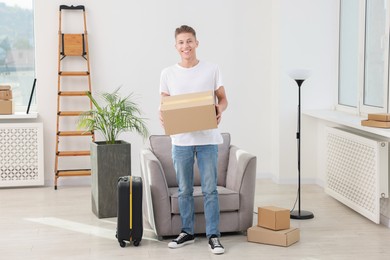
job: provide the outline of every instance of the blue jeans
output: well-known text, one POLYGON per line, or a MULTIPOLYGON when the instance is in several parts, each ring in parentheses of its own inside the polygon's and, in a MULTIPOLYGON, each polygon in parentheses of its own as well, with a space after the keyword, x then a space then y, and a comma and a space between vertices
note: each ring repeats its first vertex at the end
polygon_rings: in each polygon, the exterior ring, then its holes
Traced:
POLYGON ((182 230, 190 234, 194 234, 194 218, 195 220, 193 191, 194 181, 194 175, 193 168, 195 155, 197 159, 201 182, 202 192, 204 199, 204 210, 206 225, 206 235, 209 237, 214 234, 220 237, 219 226, 219 204, 217 188, 217 176, 218 154, 218 145, 181 146, 172 145, 172 153, 173 161, 176 172, 176 177, 179 187, 178 200, 180 213, 182 224, 182 230))

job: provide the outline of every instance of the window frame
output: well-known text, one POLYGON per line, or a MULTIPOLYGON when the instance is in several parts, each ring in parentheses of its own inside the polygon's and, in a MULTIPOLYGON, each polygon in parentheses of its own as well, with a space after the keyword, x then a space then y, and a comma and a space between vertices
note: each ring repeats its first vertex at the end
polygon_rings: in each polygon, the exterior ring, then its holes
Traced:
MULTIPOLYGON (((335 107, 336 110, 351 113, 355 113, 363 116, 369 113, 389 113, 389 101, 390 97, 389 84, 390 67, 389 64, 390 60, 389 56, 390 42, 389 34, 390 26, 390 12, 386 12, 386 20, 385 29, 387 33, 385 35, 384 40, 386 48, 384 55, 384 71, 387 71, 387 75, 384 75, 385 78, 383 86, 383 107, 377 107, 366 105, 364 104, 365 64, 365 51, 366 21, 366 2, 369 0, 359 0, 359 33, 358 40, 359 38, 358 53, 358 75, 356 75, 358 84, 356 107, 344 105, 339 103, 340 84, 338 80, 337 91, 337 99, 335 107)), ((340 79, 340 39, 341 1, 343 0, 340 0, 338 7, 339 18, 338 25, 339 33, 338 64, 337 72, 340 79)), ((390 7, 390 0, 385 0, 387 5, 387 11, 390 7)))

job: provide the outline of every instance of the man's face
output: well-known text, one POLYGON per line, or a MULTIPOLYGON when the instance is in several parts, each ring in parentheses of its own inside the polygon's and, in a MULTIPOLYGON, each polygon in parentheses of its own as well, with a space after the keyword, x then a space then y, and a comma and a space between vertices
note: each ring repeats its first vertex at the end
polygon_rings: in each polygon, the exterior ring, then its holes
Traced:
POLYGON ((176 36, 176 42, 175 46, 179 53, 182 59, 189 60, 195 58, 196 58, 196 49, 198 46, 198 42, 195 38, 193 34, 189 33, 181 33, 176 36))

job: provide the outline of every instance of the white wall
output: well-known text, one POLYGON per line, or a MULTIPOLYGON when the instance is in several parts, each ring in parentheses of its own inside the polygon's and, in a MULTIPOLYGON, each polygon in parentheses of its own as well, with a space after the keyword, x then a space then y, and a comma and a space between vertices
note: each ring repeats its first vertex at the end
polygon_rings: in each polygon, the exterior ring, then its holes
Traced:
MULTIPOLYGON (((83 0, 75 1, 56 1, 36 0, 35 5, 37 93, 39 120, 44 123, 45 146, 45 180, 48 185, 52 185, 54 174, 55 133, 56 121, 58 22, 58 8, 60 4, 82 4, 86 5, 91 67, 92 86, 94 92, 111 91, 122 85, 122 93, 134 92, 148 122, 151 134, 162 134, 157 111, 159 100, 158 90, 160 71, 165 67, 177 62, 179 57, 174 48, 174 29, 182 24, 192 25, 197 31, 199 40, 198 57, 219 64, 222 71, 229 101, 229 107, 224 116, 220 127, 222 131, 231 133, 233 143, 258 156, 258 175, 272 173, 272 155, 269 151, 276 145, 272 142, 273 130, 269 124, 275 116, 269 109, 274 101, 270 98, 273 87, 271 83, 272 43, 271 36, 272 32, 271 17, 272 1, 233 0, 195 1, 179 0, 161 1, 157 0, 131 1, 89 1, 83 0)), ((148 144, 135 134, 125 134, 121 138, 132 143, 132 173, 139 176, 139 151, 148 144)), ((71 183, 88 183, 89 177, 73 178, 60 178, 59 186, 71 183)), ((64 27, 73 27, 74 19, 66 20, 63 16, 64 27)))
MULTIPOLYGON (((333 106, 337 81, 337 10, 338 0, 267 0, 257 1, 247 0, 239 1, 233 0, 195 1, 177 0, 113 1, 109 3, 101 1, 53 1, 35 0, 36 22, 37 96, 39 108, 39 121, 44 122, 45 144, 45 179, 47 184, 52 185, 54 164, 57 84, 58 8, 60 4, 82 4, 86 5, 90 52, 92 83, 94 92, 111 91, 122 85, 122 93, 134 92, 148 122, 151 134, 162 134, 157 111, 159 102, 158 83, 161 69, 178 61, 178 55, 174 47, 173 30, 182 24, 189 24, 197 30, 199 42, 198 57, 219 64, 222 70, 230 108, 225 113, 220 127, 222 131, 231 133, 233 143, 258 156, 258 177, 271 177, 279 183, 296 182, 296 147, 297 85, 286 75, 290 69, 305 68, 312 70, 312 77, 302 86, 302 109, 329 108, 333 106)), ((310 162, 315 158, 315 146, 310 146, 310 133, 316 125, 303 118, 302 127, 302 181, 313 182, 317 175, 315 164, 310 162)), ((132 173, 139 176, 139 150, 148 144, 135 134, 125 134, 121 138, 132 143, 132 173)), ((60 179, 59 185, 70 183, 88 183, 88 177, 60 179)), ((64 19, 64 25, 71 28, 75 25, 74 18, 69 23, 64 19)))
MULTIPOLYGON (((275 133, 279 136, 275 138, 275 145, 274 172, 273 179, 278 182, 287 183, 296 182, 297 176, 297 143, 296 139, 297 123, 298 88, 295 82, 288 77, 288 72, 293 69, 307 68, 312 71, 312 75, 301 87, 301 110, 312 109, 331 108, 336 100, 337 73, 338 25, 338 0, 281 0, 274 4, 278 7, 278 17, 274 18, 278 23, 277 35, 272 38, 278 42, 272 45, 279 47, 276 51, 273 72, 276 89, 274 96, 274 101, 276 105, 277 120, 274 121, 275 133)), ((316 124, 308 124, 308 119, 303 118, 301 132, 301 168, 302 180, 308 182, 315 182, 317 175, 317 171, 312 163, 316 155, 316 147, 310 143, 316 124)))

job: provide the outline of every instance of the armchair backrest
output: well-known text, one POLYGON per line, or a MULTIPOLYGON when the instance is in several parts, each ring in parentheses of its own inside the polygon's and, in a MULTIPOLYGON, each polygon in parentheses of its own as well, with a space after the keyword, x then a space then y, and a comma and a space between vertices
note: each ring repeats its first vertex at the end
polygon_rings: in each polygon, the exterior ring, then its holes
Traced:
MULTIPOLYGON (((177 187, 176 176, 173 164, 172 157, 172 145, 170 136, 166 135, 153 135, 149 137, 150 145, 152 151, 160 162, 165 174, 168 187, 177 187)), ((222 133, 223 143, 218 146, 218 180, 217 184, 220 186, 226 186, 226 179, 227 169, 229 161, 230 141, 230 133, 222 133)), ((196 163, 195 162, 194 171, 194 185, 198 186, 200 183, 199 171, 196 163)))

